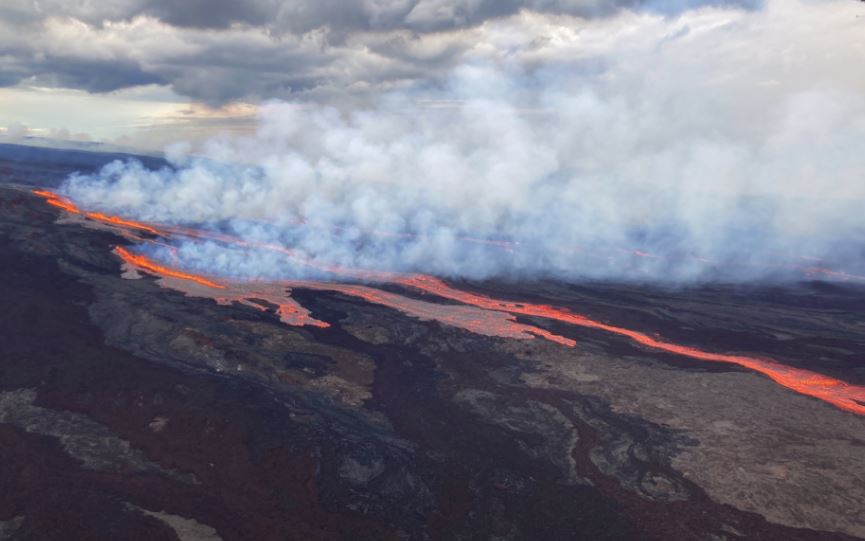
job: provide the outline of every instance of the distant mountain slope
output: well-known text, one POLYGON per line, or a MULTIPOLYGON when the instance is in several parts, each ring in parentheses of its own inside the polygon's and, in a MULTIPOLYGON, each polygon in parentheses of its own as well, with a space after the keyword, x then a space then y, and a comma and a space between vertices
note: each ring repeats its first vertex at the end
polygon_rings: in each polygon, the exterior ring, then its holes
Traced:
POLYGON ((143 163, 146 167, 154 169, 167 166, 167 162, 161 158, 114 152, 95 152, 79 150, 50 148, 0 143, 0 183, 12 183, 37 186, 57 187, 68 175, 76 172, 87 173, 95 171, 111 161, 134 159, 143 163))

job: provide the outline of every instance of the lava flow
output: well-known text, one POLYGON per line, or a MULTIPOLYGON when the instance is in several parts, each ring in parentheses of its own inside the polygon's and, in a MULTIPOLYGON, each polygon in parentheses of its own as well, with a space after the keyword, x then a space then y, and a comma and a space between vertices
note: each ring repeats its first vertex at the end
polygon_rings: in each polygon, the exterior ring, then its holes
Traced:
POLYGON ((33 190, 34 194, 45 199, 46 203, 73 214, 81 215, 92 220, 106 224, 142 231, 158 236, 166 236, 166 234, 153 227, 142 223, 98 212, 94 212, 82 211, 71 201, 52 192, 44 190, 33 190))
MULTIPOLYGON (((180 291, 190 297, 210 298, 222 305, 228 305, 236 302, 253 308, 260 311, 267 311, 270 306, 274 306, 281 322, 292 326, 314 326, 327 329, 329 324, 312 317, 309 311, 290 297, 290 291, 282 284, 251 281, 218 283, 203 276, 181 271, 158 264, 143 255, 132 253, 122 247, 116 247, 114 251, 127 266, 127 271, 142 271, 159 277, 161 286, 180 291)), ((138 276, 124 273, 125 277, 133 278, 138 276)))
POLYGON ((129 267, 155 275, 161 279, 161 285, 181 291, 190 296, 211 298, 221 304, 236 302, 263 311, 268 309, 268 304, 275 306, 282 322, 294 326, 315 326, 326 328, 330 324, 312 318, 308 311, 290 297, 291 288, 338 292, 345 295, 362 299, 370 303, 388 307, 420 320, 435 321, 483 335, 519 339, 530 339, 536 336, 570 347, 576 344, 574 340, 559 336, 541 328, 517 322, 512 314, 463 305, 447 305, 423 301, 366 286, 340 283, 308 281, 285 281, 273 282, 251 281, 229 282, 225 285, 217 283, 205 277, 173 269, 156 263, 145 256, 132 253, 121 247, 116 247, 115 252, 129 267))
POLYGON ((787 366, 774 360, 745 356, 714 353, 687 346, 662 341, 640 332, 607 324, 548 305, 521 303, 499 300, 450 287, 441 280, 428 276, 421 275, 402 279, 398 283, 441 297, 486 309, 549 319, 581 327, 596 329, 627 337, 645 347, 704 361, 734 364, 764 374, 779 384, 802 394, 818 398, 847 411, 865 415, 865 387, 851 384, 806 370, 787 366))
POLYGON ((160 265, 141 255, 134 254, 119 246, 115 248, 115 253, 125 262, 155 274, 194 282, 209 288, 218 289, 226 289, 226 286, 215 282, 201 276, 176 270, 171 268, 160 265))
POLYGON ((574 340, 560 336, 538 327, 517 322, 514 315, 465 305, 452 305, 427 302, 367 286, 326 282, 305 282, 289 282, 297 288, 338 292, 348 296, 360 298, 370 303, 395 309, 405 314, 419 319, 436 321, 452 326, 465 329, 481 335, 521 339, 528 339, 537 336, 571 348, 577 344, 574 340))
MULTIPOLYGON (((291 325, 313 325, 326 328, 330 324, 313 319, 307 310, 290 298, 290 288, 334 291, 398 310, 408 315, 424 320, 433 320, 484 335, 523 339, 539 337, 570 347, 576 345, 572 339, 556 335, 542 328, 516 321, 518 315, 543 318, 581 327, 599 330, 626 337, 644 347, 703 361, 737 365, 765 375, 778 384, 801 394, 817 398, 844 410, 865 416, 865 388, 803 369, 791 367, 770 359, 710 352, 653 338, 648 334, 608 324, 553 306, 505 301, 457 289, 434 277, 422 275, 408 276, 341 268, 326 268, 328 272, 352 278, 366 277, 399 285, 460 303, 455 305, 426 302, 370 287, 344 283, 303 281, 283 282, 217 282, 209 278, 162 265, 117 246, 116 253, 128 266, 159 276, 169 286, 195 296, 209 297, 223 304, 237 302, 265 311, 268 303, 276 306, 281 320, 291 325)), ((162 230, 137 222, 98 213, 82 212, 70 201, 47 191, 34 191, 51 205, 71 213, 80 214, 97 221, 168 237, 173 234, 190 238, 202 238, 238 245, 246 249, 263 249, 277 251, 310 265, 315 264, 282 245, 250 243, 235 237, 167 226, 162 230)))

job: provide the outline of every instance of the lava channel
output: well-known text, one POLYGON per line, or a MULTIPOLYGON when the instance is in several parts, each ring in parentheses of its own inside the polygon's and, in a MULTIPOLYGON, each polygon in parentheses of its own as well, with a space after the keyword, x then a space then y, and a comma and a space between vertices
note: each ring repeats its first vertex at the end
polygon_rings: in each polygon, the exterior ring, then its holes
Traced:
POLYGON ((157 236, 167 236, 165 233, 151 226, 135 221, 98 212, 82 211, 70 200, 47 190, 33 190, 34 194, 45 199, 46 203, 70 213, 82 216, 101 223, 144 232, 157 236))
POLYGON ((634 330, 607 324, 558 308, 546 305, 511 302, 459 290, 434 277, 422 275, 400 279, 399 284, 441 297, 486 309, 549 319, 581 327, 601 330, 626 337, 639 344, 648 348, 704 361, 737 365, 763 374, 782 386, 804 395, 817 398, 849 412, 865 415, 865 387, 852 384, 807 370, 785 365, 774 360, 748 356, 713 353, 696 348, 664 341, 634 330))
POLYGON ((330 326, 327 322, 321 321, 312 317, 309 311, 290 297, 290 291, 282 284, 256 281, 219 283, 200 275, 184 272, 158 264, 143 255, 132 253, 122 247, 116 247, 114 251, 125 264, 124 278, 138 278, 137 271, 145 272, 158 277, 160 286, 179 291, 190 297, 209 298, 222 305, 237 303, 265 312, 273 305, 280 320, 287 325, 296 326, 311 326, 326 328, 330 326))
POLYGON ((574 340, 559 336, 541 328, 517 322, 514 315, 498 311, 492 311, 464 305, 446 305, 408 298, 397 294, 362 285, 311 281, 226 281, 218 283, 209 278, 161 265, 140 254, 134 254, 121 247, 116 247, 115 252, 127 266, 124 276, 128 278, 138 277, 129 272, 133 269, 157 276, 161 286, 181 291, 189 296, 210 298, 221 304, 237 302, 265 312, 270 304, 276 307, 281 321, 292 326, 315 326, 326 328, 330 324, 312 318, 309 311, 290 297, 292 288, 336 292, 397 310, 404 314, 421 320, 434 321, 487 336, 518 339, 529 339, 540 337, 570 347, 576 345, 574 340))

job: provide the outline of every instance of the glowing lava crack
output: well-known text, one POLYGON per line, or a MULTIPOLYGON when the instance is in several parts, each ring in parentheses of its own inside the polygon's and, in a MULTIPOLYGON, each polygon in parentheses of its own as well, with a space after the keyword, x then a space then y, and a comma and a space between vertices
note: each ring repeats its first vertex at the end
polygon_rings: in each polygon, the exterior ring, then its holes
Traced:
MULTIPOLYGON (((274 307, 281 321, 289 325, 328 328, 330 323, 317 320, 290 296, 292 288, 334 292, 391 308, 417 319, 435 321, 486 336, 520 339, 540 337, 571 348, 577 342, 536 326, 517 321, 517 316, 547 319, 574 326, 602 331, 625 337, 646 348, 699 360, 737 365, 765 375, 778 384, 799 393, 819 399, 849 412, 865 416, 865 388, 803 369, 788 366, 771 359, 709 352, 694 347, 667 342, 641 332, 608 324, 552 306, 501 300, 457 289, 434 277, 422 275, 408 276, 341 268, 326 268, 328 272, 354 279, 371 277, 459 303, 455 305, 423 301, 368 286, 344 283, 314 281, 240 282, 199 275, 163 265, 118 246, 114 251, 126 264, 126 277, 132 277, 139 271, 157 276, 163 286, 182 291, 191 296, 212 298, 221 304, 239 303, 264 311, 274 307)), ((170 226, 156 227, 103 213, 82 211, 74 203, 51 192, 36 189, 35 194, 45 199, 47 203, 64 211, 124 230, 131 230, 165 238, 175 235, 193 239, 200 238, 241 246, 246 249, 261 249, 279 252, 310 266, 314 264, 285 247, 272 244, 254 244, 235 237, 170 226)), ((153 242, 133 235, 133 240, 153 242)))

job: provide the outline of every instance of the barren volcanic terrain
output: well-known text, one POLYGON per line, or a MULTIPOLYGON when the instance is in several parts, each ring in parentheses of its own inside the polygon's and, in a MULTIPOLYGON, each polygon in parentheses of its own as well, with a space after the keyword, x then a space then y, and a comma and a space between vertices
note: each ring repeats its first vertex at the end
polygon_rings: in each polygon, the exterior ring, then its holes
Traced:
POLYGON ((28 185, 0 186, 0 489, 0 539, 766 539, 793 540, 865 538, 865 286, 857 282, 806 281, 789 285, 716 285, 675 289, 613 283, 453 283, 419 275, 376 282, 231 283, 146 259, 135 247, 181 233, 73 208, 49 191, 34 194, 28 185))

